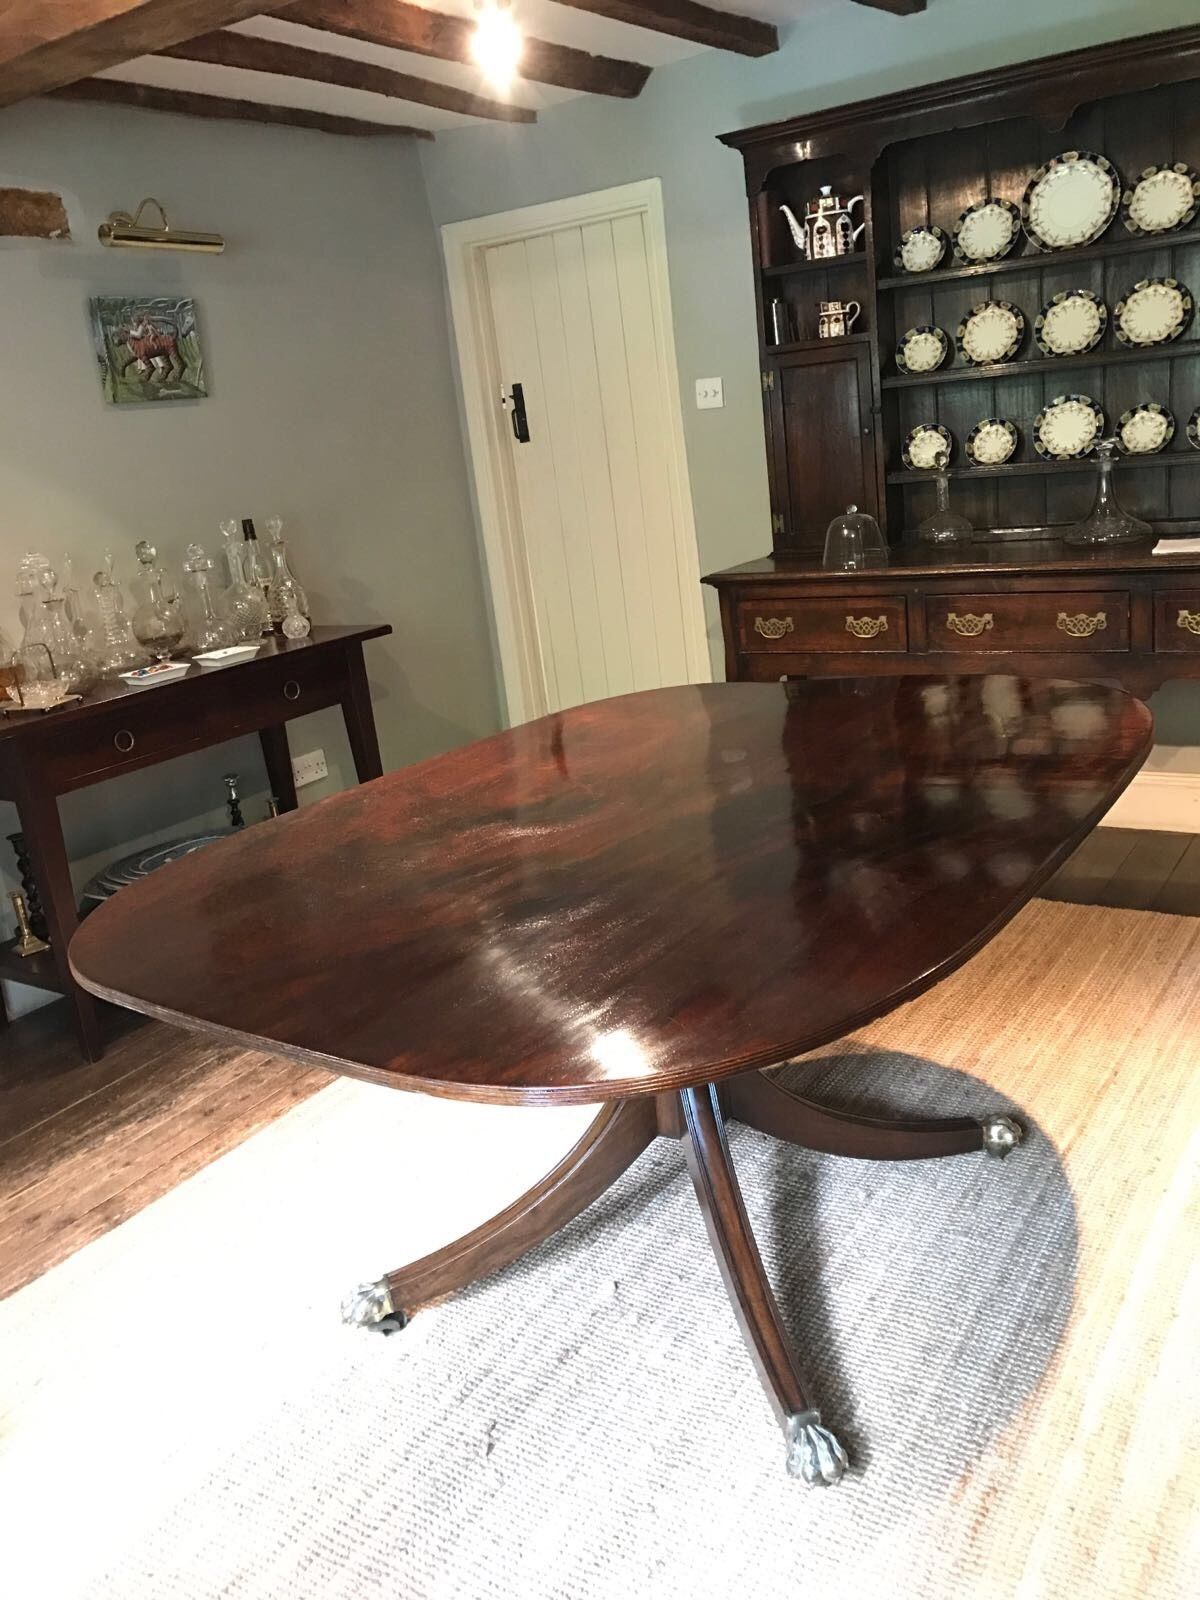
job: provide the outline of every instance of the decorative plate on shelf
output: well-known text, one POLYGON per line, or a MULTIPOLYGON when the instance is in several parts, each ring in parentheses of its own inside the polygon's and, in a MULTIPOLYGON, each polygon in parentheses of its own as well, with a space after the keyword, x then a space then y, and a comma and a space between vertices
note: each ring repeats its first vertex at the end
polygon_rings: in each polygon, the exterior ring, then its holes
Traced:
POLYGON ((988 301, 974 306, 958 327, 956 339, 957 347, 967 362, 973 365, 985 365, 1009 360, 1019 349, 1025 330, 1025 320, 1021 310, 1005 301, 988 301))
POLYGON ((899 270, 910 273, 921 273, 935 269, 945 255, 949 242, 946 232, 936 225, 921 225, 908 230, 902 235, 894 256, 894 262, 899 270))
POLYGON ((1098 240, 1113 220, 1121 196, 1121 181, 1116 169, 1103 155, 1088 151, 1068 151, 1041 166, 1027 185, 1021 208, 1025 231, 1035 245, 1044 250, 1054 251, 1084 246, 1098 240))
POLYGON ((1038 413, 1034 424, 1033 443, 1038 454, 1048 460, 1065 460, 1079 458, 1088 454, 1103 433, 1105 418, 1101 408, 1090 396, 1075 394, 1058 396, 1038 413))
POLYGON ((989 466, 1002 464, 1010 459, 1016 450, 1019 440, 1018 430, 1012 422, 1002 418, 985 418, 975 425, 965 441, 965 452, 970 461, 977 466, 989 466))
POLYGON ((1011 251, 1020 238, 1021 212, 1018 206, 1005 199, 993 198, 976 202, 964 210, 953 230, 954 255, 965 262, 975 264, 1000 259, 1011 251))
POLYGON ((922 423, 912 428, 905 438, 902 450, 902 462, 908 470, 930 470, 937 466, 939 455, 944 453, 948 460, 953 452, 953 437, 945 427, 939 424, 922 423))
POLYGON ((1158 402, 1146 402, 1132 407, 1121 416, 1116 432, 1119 447, 1126 454, 1153 454, 1163 449, 1174 436, 1175 423, 1172 413, 1158 402))
POLYGON ((1183 333, 1191 318, 1194 306, 1190 291, 1174 278, 1153 278, 1139 281, 1115 306, 1113 315, 1115 332, 1123 344, 1142 347, 1169 342, 1183 333))
POLYGON ((1200 450, 1200 406, 1190 416, 1186 425, 1186 436, 1190 445, 1200 450))
POLYGON ((1108 321, 1108 309, 1098 296, 1086 289, 1073 289, 1058 293, 1042 309, 1034 324, 1034 335, 1039 348, 1048 356, 1075 355, 1085 353, 1095 347, 1103 337, 1108 321))
POLYGON ((944 362, 950 350, 950 339, 940 327, 926 325, 910 329, 898 343, 895 356, 897 368, 904 373, 914 375, 932 372, 944 362))
POLYGON ((1184 227, 1193 220, 1200 205, 1200 175, 1183 162, 1170 165, 1151 166, 1142 170, 1135 184, 1122 196, 1122 212, 1125 229, 1135 234, 1156 234, 1168 232, 1184 227))

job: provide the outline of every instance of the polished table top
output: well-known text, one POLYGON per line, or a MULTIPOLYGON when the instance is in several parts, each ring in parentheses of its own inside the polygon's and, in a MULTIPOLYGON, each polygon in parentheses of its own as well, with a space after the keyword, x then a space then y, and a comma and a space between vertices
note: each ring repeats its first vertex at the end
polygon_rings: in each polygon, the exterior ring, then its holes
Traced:
POLYGON ((70 946, 73 969, 87 989, 139 1011, 401 1088, 494 1102, 587 1102, 702 1083, 786 1058, 844 1033, 931 985, 989 939, 1092 828, 1144 760, 1153 720, 1143 704, 1115 688, 994 676, 691 685, 583 705, 464 747, 232 837, 128 887, 89 917, 70 946))

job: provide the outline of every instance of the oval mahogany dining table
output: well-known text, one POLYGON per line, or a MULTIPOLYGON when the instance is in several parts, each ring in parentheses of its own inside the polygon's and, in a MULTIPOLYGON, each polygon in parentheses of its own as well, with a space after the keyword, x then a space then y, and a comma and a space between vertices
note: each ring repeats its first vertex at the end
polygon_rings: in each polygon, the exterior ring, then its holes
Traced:
POLYGON ((1153 738, 1149 710, 1120 689, 995 674, 696 685, 649 691, 579 706, 470 744, 230 837, 124 889, 86 919, 69 948, 75 977, 95 995, 169 1022, 402 1090, 505 1104, 598 1103, 598 1114, 578 1143, 536 1187, 463 1239, 354 1292, 343 1311, 348 1321, 390 1332, 418 1310, 513 1260, 582 1212, 658 1135, 680 1139, 729 1295, 786 1438, 788 1469, 811 1484, 837 1482, 847 1455, 820 1415, 782 1322, 743 1205, 724 1130, 731 1118, 818 1152, 897 1160, 1013 1149, 1023 1130, 1006 1114, 886 1122, 833 1111, 786 1092, 764 1070, 847 1033, 935 984, 989 941, 1091 830, 1141 765, 1153 738))

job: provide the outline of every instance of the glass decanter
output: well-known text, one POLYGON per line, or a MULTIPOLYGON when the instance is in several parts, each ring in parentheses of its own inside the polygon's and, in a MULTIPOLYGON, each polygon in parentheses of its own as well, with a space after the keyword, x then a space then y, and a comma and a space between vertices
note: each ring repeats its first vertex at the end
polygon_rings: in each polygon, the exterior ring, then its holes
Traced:
POLYGON ((282 621, 281 630, 285 637, 292 640, 297 640, 308 636, 311 630, 310 619, 300 610, 297 594, 289 591, 285 598, 286 610, 282 621))
POLYGON ((1147 541, 1153 537, 1153 530, 1149 524, 1123 511, 1111 483, 1118 442, 1114 436, 1097 441, 1095 448, 1099 471, 1099 479, 1095 500, 1089 515, 1065 534, 1065 542, 1072 545, 1099 545, 1147 541))
POLYGON ((140 567, 140 575, 131 586, 140 601, 131 620, 134 635, 156 661, 165 661, 179 648, 185 631, 184 613, 173 585, 164 569, 158 564, 156 547, 143 540, 136 544, 135 551, 140 567))
POLYGON ((219 598, 219 612, 235 632, 235 643, 257 642, 268 629, 268 607, 262 586, 247 581, 243 560, 246 543, 239 536, 238 523, 232 519, 220 523, 229 582, 219 598))
POLYGON ((96 635, 98 664, 102 675, 111 676, 148 664, 150 658, 137 640, 125 613, 122 592, 114 577, 112 552, 105 555, 105 566, 95 574, 93 579, 97 600, 98 621, 96 635))
POLYGON ((230 624, 218 615, 211 588, 210 575, 214 564, 199 544, 189 544, 183 568, 189 591, 187 602, 188 624, 186 634, 186 648, 193 653, 202 653, 228 647, 235 642, 230 624))
POLYGON ((935 461, 935 487, 936 503, 935 510, 918 525, 917 536, 922 541, 941 545, 970 541, 975 530, 969 520, 949 508, 948 454, 940 450, 935 461))
POLYGON ((48 558, 39 552, 26 552, 17 566, 16 593, 18 601, 18 616, 23 630, 28 627, 31 616, 35 614, 40 599, 38 581, 41 573, 51 565, 48 558))
POLYGON ((28 645, 23 643, 13 655, 11 662, 16 680, 7 689, 8 698, 27 709, 43 709, 59 704, 67 691, 58 675, 48 647, 44 644, 36 642, 28 645))
POLYGON ((281 628, 291 600, 295 601, 294 609, 306 617, 310 616, 306 593, 290 571, 285 540, 282 531, 282 519, 276 516, 269 519, 266 526, 270 540, 270 552, 272 568, 268 597, 270 619, 273 627, 281 628))
POLYGON ((245 517, 241 524, 243 535, 242 566, 246 582, 258 588, 261 592, 268 609, 268 616, 264 631, 270 627, 268 595, 272 574, 271 562, 258 541, 253 519, 245 517))
POLYGON ((98 675, 97 665, 80 645, 66 611, 66 598, 57 591, 57 574, 47 566, 39 573, 40 596, 26 628, 21 649, 25 651, 37 646, 44 646, 49 653, 54 673, 60 684, 62 694, 84 693, 95 685, 98 675))
POLYGON ((73 559, 68 555, 64 555, 62 566, 61 591, 64 597, 66 613, 80 646, 94 660, 95 654, 90 621, 84 610, 81 597, 74 578, 73 559))

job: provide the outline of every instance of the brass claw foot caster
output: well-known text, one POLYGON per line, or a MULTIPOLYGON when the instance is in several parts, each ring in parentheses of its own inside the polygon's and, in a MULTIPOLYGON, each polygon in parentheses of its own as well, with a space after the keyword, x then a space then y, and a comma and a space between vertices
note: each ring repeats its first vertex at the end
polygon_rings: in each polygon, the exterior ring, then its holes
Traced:
POLYGON ((849 1464, 847 1453, 831 1431, 820 1425, 820 1413, 815 1409, 789 1416, 784 1424, 787 1443, 787 1468, 789 1475, 799 1478, 810 1486, 832 1486, 840 1480, 849 1464))
POLYGON ((386 1334, 404 1329, 408 1319, 404 1313, 393 1305, 387 1279, 361 1284, 342 1300, 341 1316, 344 1324, 386 1334))
POLYGON ((1024 1129, 1016 1120, 1005 1114, 994 1114, 981 1120, 982 1148, 989 1156, 1003 1158, 1013 1151, 1024 1139, 1024 1129))

